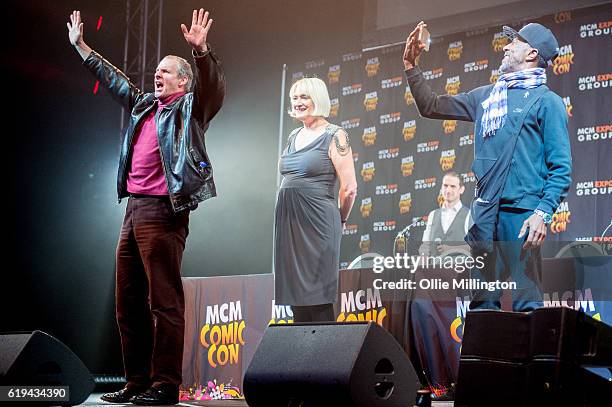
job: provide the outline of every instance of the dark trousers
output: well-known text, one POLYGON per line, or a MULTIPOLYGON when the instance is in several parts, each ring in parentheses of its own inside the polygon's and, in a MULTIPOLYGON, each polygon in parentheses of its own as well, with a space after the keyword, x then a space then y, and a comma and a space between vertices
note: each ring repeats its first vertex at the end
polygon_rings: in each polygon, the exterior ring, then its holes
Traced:
POLYGON ((319 304, 321 305, 303 306, 292 306, 293 318, 294 322, 331 322, 335 321, 335 316, 333 306, 333 304, 319 304))
MULTIPOLYGON (((542 257, 539 248, 531 249, 523 249, 523 245, 527 238, 528 232, 519 240, 518 235, 525 220, 533 214, 533 210, 511 209, 503 209, 499 211, 494 252, 487 256, 483 270, 472 269, 471 277, 487 281, 505 281, 509 279, 517 284, 517 289, 511 291, 513 311, 529 311, 543 306, 541 288, 541 267, 542 257)), ((501 302, 502 290, 491 291, 479 290, 473 293, 470 309, 501 309, 501 302)))
POLYGON ((125 373, 128 385, 143 387, 150 386, 171 388, 177 390, 182 380, 182 360, 184 337, 184 296, 180 272, 182 257, 188 232, 189 211, 174 213, 168 198, 129 197, 116 254, 116 315, 120 333, 125 373))

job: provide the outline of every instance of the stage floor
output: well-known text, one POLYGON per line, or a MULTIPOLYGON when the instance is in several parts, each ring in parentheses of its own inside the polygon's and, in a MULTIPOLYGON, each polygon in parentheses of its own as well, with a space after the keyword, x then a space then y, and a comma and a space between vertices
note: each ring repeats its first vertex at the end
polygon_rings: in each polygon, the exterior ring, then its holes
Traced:
MULTIPOLYGON (((184 401, 178 404, 180 406, 193 406, 216 407, 249 407, 245 401, 223 400, 216 400, 214 401, 184 401)), ((115 406, 125 406, 134 407, 134 405, 130 403, 126 404, 115 404, 107 403, 99 399, 102 393, 92 393, 86 401, 79 406, 97 407, 98 406, 102 407, 115 406)), ((452 407, 454 403, 450 402, 433 402, 431 407, 452 407)))

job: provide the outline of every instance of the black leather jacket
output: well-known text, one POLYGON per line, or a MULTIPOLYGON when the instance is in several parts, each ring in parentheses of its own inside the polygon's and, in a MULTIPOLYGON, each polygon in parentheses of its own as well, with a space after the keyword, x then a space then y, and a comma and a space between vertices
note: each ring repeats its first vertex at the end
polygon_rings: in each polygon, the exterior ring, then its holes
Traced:
MULTIPOLYGON (((179 98, 156 114, 157 132, 161 158, 171 203, 175 212, 187 209, 194 210, 198 203, 216 195, 212 166, 206 152, 204 137, 210 121, 221 108, 225 94, 225 78, 216 56, 212 52, 208 51, 201 56, 194 56, 194 90, 179 98)), ((130 111, 129 122, 122 139, 117 182, 118 201, 128 196, 127 182, 133 139, 141 121, 152 111, 157 109, 157 100, 153 93, 144 93, 129 81, 125 74, 93 50, 83 63, 119 103, 130 111)))

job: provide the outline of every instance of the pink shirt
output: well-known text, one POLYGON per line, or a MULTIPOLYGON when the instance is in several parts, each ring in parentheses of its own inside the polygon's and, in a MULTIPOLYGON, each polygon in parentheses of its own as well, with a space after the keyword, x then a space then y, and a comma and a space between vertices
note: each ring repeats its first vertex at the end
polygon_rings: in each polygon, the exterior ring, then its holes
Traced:
MULTIPOLYGON (((131 193, 151 195, 168 195, 168 190, 160 153, 159 148, 155 118, 156 111, 152 111, 146 118, 142 120, 140 127, 135 136, 133 142, 130 168, 127 179, 127 190, 131 193)), ((166 106, 185 94, 184 92, 179 92, 171 95, 166 98, 158 100, 158 112, 166 106)))

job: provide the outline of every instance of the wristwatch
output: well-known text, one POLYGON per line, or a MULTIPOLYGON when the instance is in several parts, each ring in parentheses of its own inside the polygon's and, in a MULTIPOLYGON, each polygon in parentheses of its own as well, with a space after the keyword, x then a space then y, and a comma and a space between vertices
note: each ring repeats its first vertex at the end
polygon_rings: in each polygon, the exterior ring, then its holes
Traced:
POLYGON ((544 223, 547 225, 549 225, 552 221, 552 216, 549 214, 541 210, 537 209, 533 212, 542 218, 544 223))

